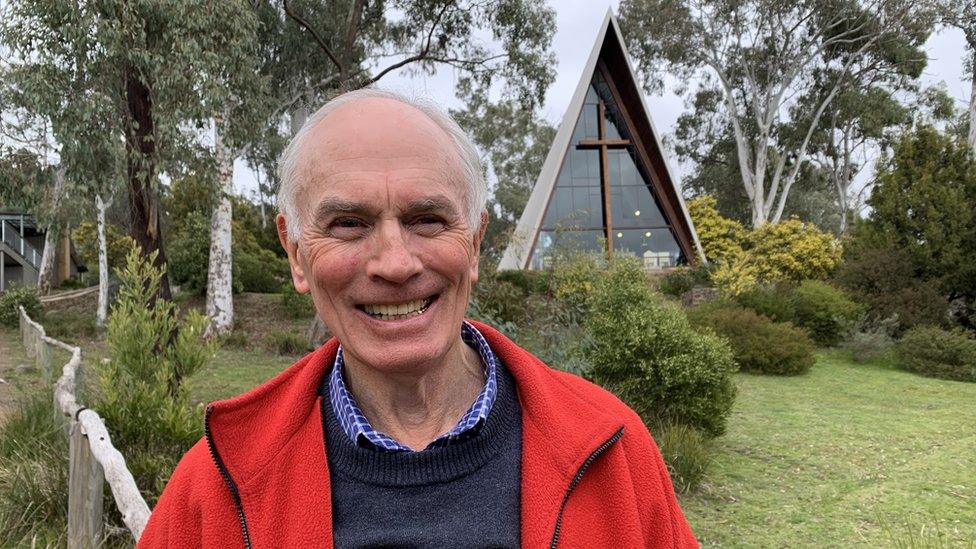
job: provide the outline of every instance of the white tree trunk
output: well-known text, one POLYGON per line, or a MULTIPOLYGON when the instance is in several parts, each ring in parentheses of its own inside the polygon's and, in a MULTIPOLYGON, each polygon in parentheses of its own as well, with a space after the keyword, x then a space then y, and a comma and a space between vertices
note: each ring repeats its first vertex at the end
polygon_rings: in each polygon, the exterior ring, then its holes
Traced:
POLYGON ((233 327, 232 261, 232 207, 230 198, 233 191, 233 182, 234 156, 223 135, 227 120, 226 115, 215 118, 215 151, 218 173, 219 199, 212 216, 208 277, 206 312, 210 319, 209 334, 216 335, 229 332, 233 327))
POLYGON ((48 225, 45 234, 44 247, 39 268, 37 284, 38 292, 42 295, 48 294, 53 286, 52 281, 53 276, 57 242, 55 236, 55 229, 53 225, 48 225))
POLYGON ((100 195, 96 195, 97 221, 98 251, 99 284, 98 297, 98 302, 96 314, 96 324, 99 326, 105 326, 107 319, 108 297, 108 281, 109 277, 107 257, 107 246, 105 230, 106 209, 108 205, 102 199, 100 195))
MULTIPOLYGON (((52 221, 46 228, 44 247, 38 274, 37 286, 39 294, 46 295, 50 291, 53 285, 54 267, 57 242, 55 238, 55 225, 52 221)), ((54 173, 54 184, 51 207, 51 217, 56 216, 60 208, 60 201, 65 183, 65 170, 63 166, 58 166, 54 173)))
POLYGON ((971 87, 971 95, 969 107, 969 123, 968 142, 976 155, 976 47, 973 47, 973 57, 972 61, 973 67, 973 73, 971 87))

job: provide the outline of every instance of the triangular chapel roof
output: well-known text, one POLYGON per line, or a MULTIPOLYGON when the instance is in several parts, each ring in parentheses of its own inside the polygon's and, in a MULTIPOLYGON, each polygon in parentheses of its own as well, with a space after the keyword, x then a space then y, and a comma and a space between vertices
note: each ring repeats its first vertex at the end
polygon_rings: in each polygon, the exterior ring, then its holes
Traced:
POLYGON ((681 194, 679 183, 674 176, 657 131, 650 116, 641 88, 638 84, 617 20, 609 8, 576 88, 510 243, 504 253, 498 268, 504 270, 528 268, 533 246, 537 238, 567 152, 572 145, 571 140, 594 74, 601 69, 611 82, 631 127, 633 145, 661 205, 662 213, 671 228, 685 258, 696 257, 704 261, 699 240, 681 194))

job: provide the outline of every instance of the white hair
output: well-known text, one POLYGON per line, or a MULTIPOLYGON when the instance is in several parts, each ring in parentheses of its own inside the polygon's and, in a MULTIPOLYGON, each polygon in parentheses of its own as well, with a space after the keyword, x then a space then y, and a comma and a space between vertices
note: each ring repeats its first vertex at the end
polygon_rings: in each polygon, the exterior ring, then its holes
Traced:
POLYGON ((396 92, 374 88, 363 88, 339 95, 326 103, 307 119, 286 147, 279 160, 278 173, 280 184, 277 199, 278 211, 285 216, 289 239, 295 240, 300 233, 301 227, 296 206, 296 190, 299 183, 299 158, 304 142, 313 128, 331 113, 344 105, 358 100, 374 98, 390 99, 411 106, 424 114, 450 137, 457 155, 462 176, 467 186, 465 197, 469 225, 472 232, 478 231, 487 199, 487 190, 479 154, 473 143, 455 120, 432 101, 426 99, 410 98, 396 92))

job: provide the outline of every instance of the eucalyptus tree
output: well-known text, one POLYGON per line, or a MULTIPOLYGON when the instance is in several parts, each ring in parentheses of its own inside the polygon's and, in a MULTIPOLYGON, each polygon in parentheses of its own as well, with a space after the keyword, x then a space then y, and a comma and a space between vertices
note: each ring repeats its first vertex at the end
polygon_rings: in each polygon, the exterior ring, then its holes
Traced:
MULTIPOLYGON (((82 183, 98 178, 99 171, 110 173, 119 168, 128 203, 130 234, 146 257, 154 257, 158 268, 165 264, 158 198, 160 174, 201 165, 209 154, 204 133, 215 113, 227 106, 227 75, 239 73, 241 65, 235 62, 253 41, 254 14, 243 0, 216 2, 193 0, 162 2, 147 0, 70 1, 66 0, 21 0, 3 5, 0 40, 11 52, 9 75, 23 100, 21 104, 32 116, 49 122, 53 139, 59 146, 69 178, 82 183), (100 153, 90 162, 81 162, 91 150, 103 151, 111 160, 105 160, 100 153)), ((165 274, 157 295, 170 298, 169 283, 165 274)))
MULTIPOLYGON (((664 74, 670 73, 683 82, 693 82, 717 94, 717 113, 731 126, 741 184, 749 200, 752 226, 781 220, 791 189, 800 177, 815 133, 821 126, 824 114, 852 73, 860 69, 871 52, 903 40, 904 36, 924 38, 932 24, 931 10, 922 0, 647 0, 624 0, 621 5, 621 22, 648 91, 661 90, 664 74), (830 86, 818 100, 800 110, 800 100, 821 84, 816 76, 827 73, 835 75, 830 86), (784 127, 796 126, 800 119, 798 139, 779 139, 784 127)), ((693 96, 692 86, 684 86, 683 92, 693 96)))
POLYGON ((968 110, 968 143, 976 155, 976 4, 970 0, 941 0, 939 4, 939 19, 942 24, 957 28, 963 31, 966 41, 968 58, 966 62, 971 79, 971 89, 968 110))
MULTIPOLYGON (((531 112, 542 103, 546 89, 553 80, 554 57, 549 49, 555 29, 554 11, 542 0, 398 0, 392 1, 346 0, 326 2, 322 0, 286 0, 265 2, 258 8, 264 30, 262 52, 265 59, 263 71, 268 74, 278 100, 261 141, 248 154, 249 162, 261 168, 270 183, 267 188, 273 192, 277 187, 275 164, 284 142, 305 122, 310 107, 339 92, 372 85, 395 73, 432 74, 439 69, 454 70, 458 94, 463 100, 476 95, 501 103, 509 102, 531 112)), ((317 340, 322 332, 319 319, 310 330, 310 340, 317 340)))

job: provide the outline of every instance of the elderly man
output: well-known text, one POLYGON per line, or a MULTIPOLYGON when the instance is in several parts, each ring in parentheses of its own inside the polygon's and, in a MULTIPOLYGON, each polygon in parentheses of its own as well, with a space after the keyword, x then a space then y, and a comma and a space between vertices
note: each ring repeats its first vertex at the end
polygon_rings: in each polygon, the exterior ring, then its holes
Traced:
POLYGON ((478 277, 479 248, 487 223, 485 186, 477 152, 457 124, 435 107, 369 88, 341 95, 317 111, 297 134, 281 158, 278 231, 289 258, 295 288, 311 293, 318 314, 336 337, 271 380, 243 395, 208 407, 205 438, 188 452, 173 474, 140 541, 140 546, 283 547, 680 547, 697 545, 678 505, 661 455, 639 417, 611 394, 575 376, 553 370, 488 326, 463 319, 470 293, 478 277))

